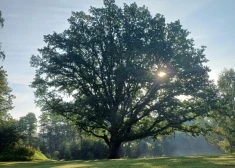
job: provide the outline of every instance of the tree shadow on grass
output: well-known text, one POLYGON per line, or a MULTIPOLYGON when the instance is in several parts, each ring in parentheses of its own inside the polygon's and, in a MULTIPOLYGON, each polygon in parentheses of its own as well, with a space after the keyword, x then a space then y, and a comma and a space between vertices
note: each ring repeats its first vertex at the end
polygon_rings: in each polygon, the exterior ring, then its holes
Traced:
POLYGON ((80 167, 89 168, 145 168, 153 168, 151 167, 158 168, 235 168, 235 153, 230 155, 226 155, 204 156, 198 156, 176 157, 166 158, 144 159, 128 159, 108 160, 104 160, 82 161, 45 161, 23 162, 0 162, 0 168, 8 168, 12 167, 17 168, 25 168, 29 167, 38 168, 82 168, 80 167))

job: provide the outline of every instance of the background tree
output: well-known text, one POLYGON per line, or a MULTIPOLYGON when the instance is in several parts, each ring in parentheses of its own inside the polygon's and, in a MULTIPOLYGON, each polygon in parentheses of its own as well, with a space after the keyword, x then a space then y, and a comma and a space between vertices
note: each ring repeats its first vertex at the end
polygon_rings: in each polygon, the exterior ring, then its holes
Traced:
POLYGON ((0 156, 5 152, 9 151, 18 143, 21 138, 21 136, 19 132, 18 133, 17 125, 17 121, 12 118, 9 114, 4 114, 6 115, 1 115, 0 122, 0 156))
POLYGON ((48 111, 60 114, 71 120, 80 128, 86 132, 103 139, 109 147, 110 153, 109 158, 118 158, 118 151, 122 143, 150 136, 164 135, 178 130, 202 133, 206 129, 197 124, 187 124, 186 121, 191 121, 200 116, 204 117, 214 106, 216 96, 213 91, 211 83, 208 78, 209 69, 205 64, 207 60, 204 54, 205 47, 195 48, 193 39, 188 38, 189 32, 181 27, 179 20, 168 24, 160 13, 152 17, 147 8, 138 6, 134 3, 129 6, 125 3, 123 8, 119 8, 113 0, 104 0, 104 8, 91 7, 89 16, 83 12, 74 12, 69 20, 70 28, 62 33, 55 33, 43 37, 47 45, 39 51, 40 55, 31 57, 31 65, 37 69, 35 78, 31 86, 36 89, 37 104, 42 107, 42 111, 48 111), (187 97, 184 101, 178 97, 183 95, 187 97))
POLYGON ((235 73, 234 69, 224 69, 219 76, 218 82, 218 86, 220 98, 220 108, 214 112, 216 112, 216 114, 214 118, 219 128, 221 128, 224 139, 224 140, 220 142, 220 146, 227 152, 235 152, 235 130, 234 132, 235 124, 235 73))
POLYGON ((29 146, 24 146, 26 145, 21 144, 23 136, 22 135, 19 131, 18 128, 18 121, 14 119, 7 113, 5 115, 1 115, 0 122, 0 161, 20 161, 31 160, 35 153, 35 149, 29 146))
MULTIPOLYGON (((6 153, 14 152, 13 151, 14 149, 16 144, 18 143, 21 138, 21 136, 17 128, 17 121, 12 118, 8 111, 12 109, 13 108, 12 101, 12 99, 15 97, 11 94, 11 90, 12 91, 8 85, 6 71, 2 68, 4 67, 0 66, 0 160, 4 160, 3 159, 6 153)), ((0 10, 0 27, 3 27, 4 23, 4 19, 2 18, 2 14, 0 10)), ((3 51, 1 51, 1 43, 0 46, 0 59, 4 60, 5 56, 3 51)))
MULTIPOLYGON (((30 147, 22 145, 19 145, 20 139, 21 141, 22 136, 18 129, 18 124, 17 120, 13 119, 9 113, 7 112, 14 107, 12 105, 12 99, 15 97, 11 94, 11 90, 12 91, 8 85, 7 79, 7 75, 2 66, 0 68, 0 161, 4 161, 23 160, 30 160, 35 153, 34 149, 30 147)), ((5 59, 5 55, 3 51, 1 51, 1 43, 0 45, 0 59, 4 60, 5 59)), ((3 27, 4 19, 2 18, 2 14, 0 10, 0 26, 3 27)))
MULTIPOLYGON (((2 18, 2 13, 0 10, 0 27, 3 27, 4 25, 4 21, 5 21, 3 17, 2 18)), ((5 55, 3 51, 1 51, 1 42, 0 44, 0 58, 4 59, 5 57, 5 55)))
POLYGON ((12 104, 12 100, 14 97, 11 93, 12 90, 11 89, 8 85, 7 79, 7 75, 5 69, 4 71, 3 67, 0 67, 0 116, 3 115, 4 115, 10 110, 13 108, 12 104))
MULTIPOLYGON (((6 70, 5 72, 2 66, 0 68, 0 116, 4 115, 5 116, 7 112, 8 111, 13 108, 12 103, 12 99, 15 97, 11 94, 11 90, 8 86, 6 70)), ((0 45, 0 59, 3 59, 4 61, 5 56, 3 51, 1 51, 1 43, 0 45)), ((2 14, 0 10, 0 23, 1 27, 3 27, 4 19, 2 18, 2 14)))
POLYGON ((0 10, 0 24, 2 28, 4 24, 4 18, 2 16, 2 12, 0 10))
MULTIPOLYGON (((67 120, 64 117, 46 112, 43 112, 41 116, 40 114, 39 121, 40 126, 39 137, 40 137, 42 141, 40 147, 42 151, 50 157, 53 157, 53 152, 58 151, 62 148, 63 145, 64 150, 66 150, 64 146, 67 142, 71 143, 75 141, 76 137, 76 133, 72 130, 71 126, 67 120)), ((69 156, 65 156, 68 158, 62 158, 65 159, 69 159, 69 156)))
POLYGON ((96 159, 104 159, 107 155, 107 148, 104 143, 101 142, 96 138, 90 136, 86 136, 80 131, 76 130, 71 123, 65 117, 47 112, 43 112, 41 116, 39 121, 40 125, 39 138, 41 139, 40 146, 40 150, 44 153, 49 157, 55 159, 64 159, 68 160, 73 159, 79 160, 96 159))
POLYGON ((18 129, 22 134, 23 135, 25 136, 24 143, 31 146, 37 147, 37 142, 33 141, 36 140, 37 123, 37 119, 34 113, 31 112, 29 113, 25 116, 21 117, 20 118, 18 122, 18 129))

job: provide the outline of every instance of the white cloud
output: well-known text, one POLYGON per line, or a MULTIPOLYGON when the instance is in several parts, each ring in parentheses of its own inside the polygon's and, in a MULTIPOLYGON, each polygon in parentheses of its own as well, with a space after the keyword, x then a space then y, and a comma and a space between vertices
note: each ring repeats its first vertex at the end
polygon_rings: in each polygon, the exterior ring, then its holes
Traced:
POLYGON ((33 75, 31 76, 26 74, 24 75, 20 74, 22 75, 9 74, 11 75, 8 74, 8 79, 9 83, 13 85, 14 84, 19 84, 29 86, 31 82, 32 82, 34 77, 33 75))

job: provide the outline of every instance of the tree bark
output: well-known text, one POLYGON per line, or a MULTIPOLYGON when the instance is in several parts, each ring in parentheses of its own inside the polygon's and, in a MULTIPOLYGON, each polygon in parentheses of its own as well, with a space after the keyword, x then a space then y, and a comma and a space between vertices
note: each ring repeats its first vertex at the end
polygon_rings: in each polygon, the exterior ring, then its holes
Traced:
POLYGON ((120 158, 119 155, 119 151, 121 144, 121 142, 115 141, 111 141, 109 145, 109 150, 110 154, 109 152, 109 158, 107 159, 119 159, 120 158))

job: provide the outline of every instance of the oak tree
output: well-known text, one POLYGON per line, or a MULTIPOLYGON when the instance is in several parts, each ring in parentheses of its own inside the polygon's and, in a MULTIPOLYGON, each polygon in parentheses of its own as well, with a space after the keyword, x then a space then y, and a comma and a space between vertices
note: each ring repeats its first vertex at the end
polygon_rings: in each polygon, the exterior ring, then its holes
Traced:
POLYGON ((71 120, 81 129, 97 137, 104 139, 110 150, 109 158, 117 158, 120 145, 124 142, 140 139, 145 137, 169 134, 177 130, 193 132, 197 134, 202 133, 205 129, 198 124, 194 124, 193 120, 199 117, 204 117, 213 107, 216 98, 208 77, 209 68, 205 64, 207 60, 204 54, 205 47, 195 48, 193 39, 188 37, 189 31, 183 29, 179 21, 166 23, 163 15, 157 14, 153 16, 146 7, 139 7, 134 3, 129 5, 125 4, 123 8, 118 7, 113 0, 104 0, 104 7, 100 8, 91 7, 88 14, 82 12, 73 12, 69 19, 70 27, 63 32, 44 36, 46 46, 38 50, 40 55, 32 56, 31 65, 36 68, 36 74, 31 86, 35 89, 36 101, 43 111, 55 112, 64 116, 71 120), (186 121, 192 121, 189 125, 186 121))

